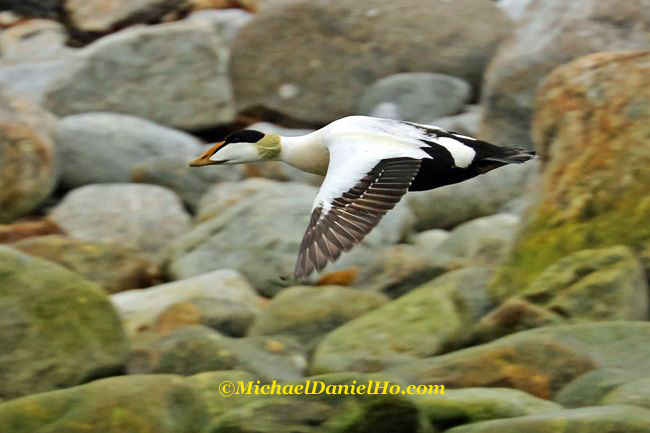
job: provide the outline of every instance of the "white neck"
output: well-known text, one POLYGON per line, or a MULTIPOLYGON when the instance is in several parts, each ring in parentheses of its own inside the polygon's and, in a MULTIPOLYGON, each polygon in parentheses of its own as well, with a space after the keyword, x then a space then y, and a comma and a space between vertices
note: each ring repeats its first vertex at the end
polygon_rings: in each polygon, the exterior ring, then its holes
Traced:
POLYGON ((328 163, 329 165, 329 153, 318 130, 314 132, 303 136, 293 137, 281 137, 281 150, 279 159, 303 171, 322 175, 326 174, 328 163))

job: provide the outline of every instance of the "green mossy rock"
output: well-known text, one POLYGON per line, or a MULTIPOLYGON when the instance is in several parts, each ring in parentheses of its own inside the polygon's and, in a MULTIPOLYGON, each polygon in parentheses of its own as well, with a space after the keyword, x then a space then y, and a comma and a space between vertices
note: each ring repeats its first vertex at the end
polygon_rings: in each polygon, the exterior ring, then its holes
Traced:
MULTIPOLYGON (((323 393, 308 395, 274 395, 256 399, 227 413, 219 419, 213 433, 274 433, 279 432, 314 433, 389 433, 398 432, 402 433, 431 432, 431 428, 421 416, 416 405, 409 399, 400 394, 329 394, 323 393)), ((322 386, 337 385, 365 384, 372 380, 390 380, 386 377, 353 373, 343 373, 308 377, 311 382, 322 382, 322 386)), ((292 385, 305 385, 305 380, 291 382, 292 385)))
POLYGON ((533 135, 544 160, 540 198, 514 245, 510 259, 496 273, 490 285, 490 294, 499 300, 521 292, 546 268, 566 256, 580 250, 626 244, 635 251, 641 250, 650 239, 650 156, 650 52, 615 52, 596 54, 584 57, 559 68, 549 76, 540 91, 533 135))
POLYGON ((570 433, 650 433, 650 410, 638 407, 625 405, 613 405, 576 409, 560 410, 544 414, 482 422, 458 427, 449 430, 445 433, 570 433))
POLYGON ((610 392, 605 396, 601 403, 606 405, 619 404, 627 404, 644 407, 650 410, 650 377, 646 377, 641 379, 636 378, 630 379, 627 383, 623 384, 610 392))
POLYGON ((599 404, 608 393, 619 386, 632 380, 638 379, 639 374, 635 372, 623 369, 613 368, 603 368, 591 371, 577 378, 561 389, 561 391, 554 396, 554 400, 564 406, 573 408, 580 407, 593 406, 599 404))
POLYGON ((529 329, 545 326, 562 324, 567 321, 558 314, 543 307, 535 305, 523 299, 517 297, 513 297, 508 299, 484 316, 475 324, 461 330, 455 339, 449 341, 447 348, 451 350, 475 345, 491 341, 504 336, 529 329))
POLYGON ((487 301, 484 289, 490 274, 488 270, 480 268, 468 268, 443 275, 395 300, 384 305, 336 329, 325 337, 318 346, 314 355, 311 370, 313 374, 347 371, 374 372, 382 370, 388 367, 439 353, 448 338, 462 326, 472 320, 476 320, 484 311, 487 301))
POLYGON ((579 251, 560 260, 543 271, 520 296, 574 321, 621 320, 648 320, 648 286, 641 264, 629 248, 620 246, 579 251))
POLYGON ((84 277, 97 283, 109 293, 115 293, 127 290, 145 287, 155 284, 159 276, 158 267, 153 261, 135 251, 113 242, 86 241, 73 239, 60 235, 50 235, 26 239, 12 244, 13 247, 25 253, 59 264, 84 277))
POLYGON ((503 388, 467 388, 455 390, 451 389, 445 390, 444 394, 416 395, 412 398, 425 414, 433 426, 443 430, 463 424, 494 419, 516 417, 537 414, 562 409, 560 405, 533 396, 518 390, 503 388))
POLYGON ((76 385, 88 380, 118 371, 125 362, 128 351, 128 344, 117 314, 104 292, 99 286, 60 266, 19 252, 8 247, 0 247, 0 362, 0 400, 76 385))
POLYGON ((270 337, 262 336, 242 338, 230 338, 204 326, 188 326, 177 331, 168 336, 141 346, 132 352, 129 364, 129 372, 144 373, 164 373, 182 375, 190 375, 202 372, 237 369, 251 372, 257 377, 269 380, 291 380, 302 376, 307 363, 304 347, 291 338, 279 336, 270 337))
POLYGON ((407 383, 444 385, 449 388, 476 387, 508 387, 522 390, 539 397, 549 399, 570 382, 585 373, 600 368, 615 368, 631 371, 639 377, 650 375, 650 365, 647 361, 650 356, 650 322, 635 322, 615 321, 584 324, 549 326, 521 332, 485 344, 438 356, 411 362, 386 370, 387 374, 398 377, 407 383))
POLYGON ((386 297, 377 293, 344 287, 336 286, 321 286, 319 287, 294 287, 286 289, 279 293, 262 312, 255 322, 249 334, 253 335, 286 335, 296 338, 304 344, 312 345, 325 334, 345 323, 386 303, 386 297))
POLYGON ((234 382, 254 380, 248 373, 235 371, 207 373, 186 378, 169 375, 135 375, 110 378, 67 389, 32 395, 0 404, 0 424, 4 433, 84 433, 91 432, 114 433, 202 433, 218 417, 228 410, 249 400, 251 396, 234 396, 227 398, 219 394, 219 385, 225 380, 234 382))

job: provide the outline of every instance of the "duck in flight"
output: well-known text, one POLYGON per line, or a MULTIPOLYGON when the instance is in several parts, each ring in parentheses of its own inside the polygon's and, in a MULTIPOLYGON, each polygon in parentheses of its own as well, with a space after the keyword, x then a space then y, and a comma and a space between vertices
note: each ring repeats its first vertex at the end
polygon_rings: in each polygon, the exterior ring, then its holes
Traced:
POLYGON ((212 165, 230 165, 272 160, 280 160, 303 171, 326 176, 313 204, 310 222, 302 241, 294 274, 297 279, 304 279, 314 271, 320 272, 328 264, 360 242, 397 203, 409 191, 422 191, 460 182, 511 163, 522 163, 534 157, 534 153, 523 149, 498 146, 433 126, 401 121, 361 116, 351 116, 337 120, 314 132, 300 137, 287 137, 250 130, 236 131, 227 136, 224 141, 215 144, 189 164, 193 167, 212 165))

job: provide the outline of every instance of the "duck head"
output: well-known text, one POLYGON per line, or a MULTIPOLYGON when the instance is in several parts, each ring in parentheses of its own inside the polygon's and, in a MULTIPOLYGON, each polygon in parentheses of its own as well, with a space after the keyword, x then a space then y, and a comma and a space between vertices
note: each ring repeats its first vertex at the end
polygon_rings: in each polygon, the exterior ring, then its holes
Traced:
POLYGON ((281 151, 280 136, 272 134, 265 134, 261 132, 253 130, 240 130, 230 134, 222 141, 214 144, 197 158, 189 162, 190 167, 197 167, 209 165, 231 165, 277 159, 281 151))

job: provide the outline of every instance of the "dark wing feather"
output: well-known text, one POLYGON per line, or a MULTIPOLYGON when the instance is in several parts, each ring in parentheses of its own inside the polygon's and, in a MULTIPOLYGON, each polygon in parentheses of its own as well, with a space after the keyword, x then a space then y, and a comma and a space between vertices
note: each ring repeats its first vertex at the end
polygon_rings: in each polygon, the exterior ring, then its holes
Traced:
POLYGON ((382 160, 353 187, 331 202, 331 209, 326 213, 322 207, 315 208, 302 242, 295 271, 295 277, 299 279, 307 277, 315 270, 319 272, 329 263, 337 259, 343 251, 348 251, 362 240, 377 224, 386 213, 395 206, 406 192, 418 173, 421 163, 419 159, 405 158, 392 158, 382 160))

